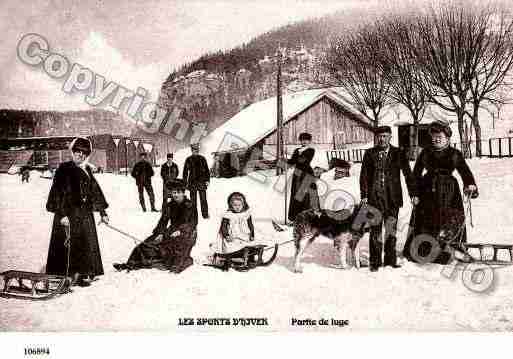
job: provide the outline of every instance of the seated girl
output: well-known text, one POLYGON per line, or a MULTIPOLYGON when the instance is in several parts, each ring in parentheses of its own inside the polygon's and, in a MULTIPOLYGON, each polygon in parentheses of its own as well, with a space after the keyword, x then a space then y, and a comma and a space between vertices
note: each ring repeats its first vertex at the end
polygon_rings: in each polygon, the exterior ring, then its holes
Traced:
POLYGON ((228 209, 223 215, 220 230, 221 244, 220 253, 229 253, 234 252, 252 244, 254 240, 254 228, 250 210, 244 195, 239 192, 233 192, 228 198, 228 209))

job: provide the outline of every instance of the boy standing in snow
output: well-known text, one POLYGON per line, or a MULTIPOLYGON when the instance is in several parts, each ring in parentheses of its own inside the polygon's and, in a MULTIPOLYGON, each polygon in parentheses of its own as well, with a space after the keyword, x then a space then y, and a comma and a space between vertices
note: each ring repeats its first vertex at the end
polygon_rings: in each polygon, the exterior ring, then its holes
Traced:
POLYGON ((210 179, 210 172, 205 158, 199 154, 199 143, 191 144, 192 155, 187 158, 184 165, 183 174, 183 179, 190 192, 191 201, 196 211, 196 217, 197 215, 197 194, 199 193, 202 217, 205 219, 209 218, 207 197, 206 196, 206 192, 210 179))
POLYGON ((133 168, 131 175, 135 179, 139 194, 139 198, 140 204, 144 212, 146 212, 146 209, 144 195, 144 189, 147 192, 150 200, 151 208, 151 212, 159 212, 155 207, 155 197, 154 192, 152 187, 151 178, 154 174, 153 168, 146 158, 147 158, 146 153, 141 153, 141 160, 136 163, 133 168))
POLYGON ((178 166, 173 161, 173 153, 167 153, 167 160, 161 167, 161 175, 163 183, 163 192, 162 209, 163 211, 169 196, 168 185, 167 185, 170 181, 174 180, 178 177, 179 171, 178 166))

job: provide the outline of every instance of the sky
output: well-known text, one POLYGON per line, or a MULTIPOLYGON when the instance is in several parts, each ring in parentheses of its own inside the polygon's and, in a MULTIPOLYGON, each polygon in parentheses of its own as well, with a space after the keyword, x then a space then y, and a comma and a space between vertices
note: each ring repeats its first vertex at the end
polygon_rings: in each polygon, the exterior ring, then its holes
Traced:
POLYGON ((84 100, 84 93, 67 94, 62 91, 63 79, 53 79, 44 72, 42 66, 32 67, 25 64, 17 57, 16 50, 20 40, 26 33, 37 33, 47 39, 51 52, 60 54, 67 58, 71 64, 77 63, 131 90, 143 87, 150 92, 148 98, 157 98, 161 84, 173 70, 185 62, 192 61, 207 51, 234 47, 266 31, 291 22, 324 15, 350 6, 366 6, 367 1, 285 1, 281 0, 239 1, 232 0, 218 1, 177 1, 169 0, 131 1, 74 1, 54 0, 32 1, 8 0, 0 2, 0 28, 2 35, 0 42, 0 108, 51 109, 62 110, 91 108, 84 100))
POLYGON ((84 93, 67 94, 62 91, 64 79, 53 79, 39 66, 33 67, 23 63, 17 56, 17 47, 20 40, 25 34, 36 33, 48 40, 50 52, 59 54, 67 58, 71 64, 77 63, 110 80, 133 91, 140 87, 147 89, 150 94, 145 98, 156 100, 162 83, 173 70, 186 62, 190 62, 208 51, 231 48, 246 42, 262 33, 286 24, 339 11, 350 11, 355 8, 366 8, 370 11, 380 11, 387 7, 394 7, 398 3, 417 4, 415 0, 384 1, 368 0, 198 0, 188 1, 182 0, 114 1, 88 0, 1 0, 0 8, 0 108, 75 110, 92 108, 84 101, 84 93))

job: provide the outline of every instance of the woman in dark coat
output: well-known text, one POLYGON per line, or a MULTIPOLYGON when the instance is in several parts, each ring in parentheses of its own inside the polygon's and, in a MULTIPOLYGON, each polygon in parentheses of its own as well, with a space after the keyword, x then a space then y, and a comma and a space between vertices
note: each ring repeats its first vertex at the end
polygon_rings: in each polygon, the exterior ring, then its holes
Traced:
POLYGON ((315 179, 314 172, 311 166, 311 162, 316 151, 308 145, 310 145, 312 136, 308 133, 301 133, 299 137, 301 147, 294 150, 292 157, 286 162, 295 167, 292 180, 288 218, 292 223, 298 214, 303 211, 309 209, 319 209, 319 201, 315 179))
POLYGON ((190 254, 192 249, 196 242, 197 234, 196 230, 197 218, 193 204, 185 195, 185 186, 183 182, 179 180, 174 180, 167 183, 172 199, 166 203, 160 219, 152 234, 134 249, 128 259, 127 263, 113 264, 117 270, 146 268, 151 267, 157 263, 161 264, 172 272, 176 273, 180 273, 193 264, 193 260, 190 254))
POLYGON ((419 240, 425 236, 415 238, 419 235, 429 235, 433 239, 438 241, 445 236, 445 240, 451 240, 456 236, 456 242, 466 243, 465 215, 463 203, 458 182, 452 174, 456 169, 463 180, 464 194, 471 194, 473 198, 477 198, 478 193, 474 177, 460 151, 449 146, 449 139, 452 134, 450 127, 442 122, 435 122, 430 127, 430 134, 432 138, 432 145, 421 152, 416 162, 413 173, 416 183, 413 199, 415 207, 410 223, 412 230, 405 244, 403 254, 408 260, 424 262, 430 259, 435 263, 446 264, 450 261, 451 257, 450 253, 444 251, 442 241, 439 253, 431 252, 433 248, 429 241, 419 240))
POLYGON ((108 217, 105 211, 108 205, 100 187, 94 177, 91 168, 87 163, 87 157, 92 153, 92 147, 90 141, 84 138, 76 138, 70 146, 72 153, 73 160, 61 164, 56 170, 46 206, 47 210, 54 213, 54 217, 46 268, 47 274, 66 275, 72 276, 76 285, 85 286, 91 285, 87 280, 104 273, 101 258, 93 211, 99 211, 104 222, 108 222, 108 217), (68 263, 67 232, 70 236, 69 267, 68 263))

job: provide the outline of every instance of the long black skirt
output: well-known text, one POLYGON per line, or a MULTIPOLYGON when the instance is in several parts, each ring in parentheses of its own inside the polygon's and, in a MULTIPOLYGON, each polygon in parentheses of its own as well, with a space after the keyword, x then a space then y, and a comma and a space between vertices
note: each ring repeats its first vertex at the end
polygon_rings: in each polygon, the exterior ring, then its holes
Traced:
MULTIPOLYGON (((68 275, 72 275, 76 273, 87 275, 96 276, 104 274, 95 222, 93 212, 85 209, 74 209, 73 214, 68 217, 70 221, 70 237, 69 262, 68 275)), ((68 249, 65 245, 66 236, 65 227, 60 223, 61 215, 55 215, 54 217, 46 267, 46 274, 65 275, 68 261, 68 249)))
POLYGON ((421 182, 419 197, 420 201, 412 213, 410 220, 410 231, 402 253, 409 261, 417 261, 415 257, 420 258, 433 258, 432 262, 446 264, 451 259, 448 251, 443 251, 446 244, 456 245, 467 242, 467 237, 465 225, 465 216, 463 202, 458 182, 452 175, 439 175, 435 176, 425 176, 421 182))
POLYGON ((293 174, 292 178, 288 217, 291 222, 295 221, 297 215, 305 210, 314 208, 315 205, 319 203, 317 190, 317 186, 315 182, 315 178, 312 174, 296 169, 293 174))

